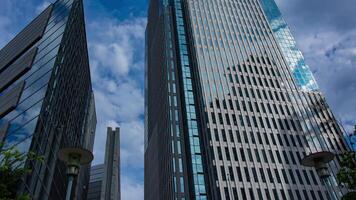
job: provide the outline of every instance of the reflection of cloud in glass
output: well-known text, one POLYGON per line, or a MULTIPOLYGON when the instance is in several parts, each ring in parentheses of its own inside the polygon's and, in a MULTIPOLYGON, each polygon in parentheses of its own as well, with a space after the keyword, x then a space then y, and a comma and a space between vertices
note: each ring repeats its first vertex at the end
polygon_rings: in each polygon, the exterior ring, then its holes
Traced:
POLYGON ((47 85, 51 75, 55 60, 63 34, 66 22, 70 9, 70 3, 65 3, 69 1, 59 1, 54 4, 54 9, 43 38, 35 45, 39 48, 34 64, 29 72, 20 79, 26 81, 26 85, 21 97, 19 104, 16 109, 1 119, 0 124, 8 121, 10 124, 5 141, 7 147, 15 145, 23 151, 28 151, 36 125, 37 125, 39 115, 41 110, 43 99, 46 93, 47 85))
POLYGON ((37 117, 27 122, 25 126, 19 126, 18 128, 17 124, 11 124, 11 128, 14 128, 15 131, 7 135, 7 137, 5 141, 5 148, 10 147, 17 144, 22 143, 24 140, 33 135, 38 119, 37 117))
POLYGON ((297 85, 303 90, 318 90, 317 84, 309 68, 305 63, 305 60, 301 52, 296 45, 296 43, 287 24, 284 20, 277 6, 273 0, 260 0, 261 3, 266 15, 272 29, 275 35, 281 49, 286 59, 290 69, 293 75, 297 85))

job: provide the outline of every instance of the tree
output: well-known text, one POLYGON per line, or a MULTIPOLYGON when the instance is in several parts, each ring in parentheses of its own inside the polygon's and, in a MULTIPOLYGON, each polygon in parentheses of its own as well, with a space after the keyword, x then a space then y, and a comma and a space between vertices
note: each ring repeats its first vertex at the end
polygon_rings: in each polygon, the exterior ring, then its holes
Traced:
MULTIPOLYGON (((351 190, 356 190, 356 153, 354 152, 346 152, 341 155, 340 169, 337 175, 337 178, 340 183, 347 188, 351 190)), ((350 192, 345 195, 344 195, 342 199, 345 200, 355 200, 356 198, 356 192, 350 192)))
POLYGON ((31 169, 25 166, 26 161, 41 161, 44 159, 40 156, 38 156, 32 152, 22 153, 17 149, 13 147, 6 149, 2 149, 4 145, 0 144, 0 200, 30 200, 29 195, 17 195, 16 189, 21 177, 31 172, 31 169))

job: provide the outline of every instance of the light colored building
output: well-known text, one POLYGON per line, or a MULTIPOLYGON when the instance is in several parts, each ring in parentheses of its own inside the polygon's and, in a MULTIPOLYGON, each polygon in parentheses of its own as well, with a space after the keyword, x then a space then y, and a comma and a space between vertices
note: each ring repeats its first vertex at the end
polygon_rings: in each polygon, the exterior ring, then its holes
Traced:
POLYGON ((212 199, 216 200, 243 199, 338 199, 344 191, 337 184, 335 180, 339 165, 339 154, 348 149, 341 130, 317 85, 314 78, 277 6, 273 0, 150 0, 146 33, 145 108, 145 200, 185 199, 212 199), (308 166, 319 160, 323 161, 317 170, 308 166))

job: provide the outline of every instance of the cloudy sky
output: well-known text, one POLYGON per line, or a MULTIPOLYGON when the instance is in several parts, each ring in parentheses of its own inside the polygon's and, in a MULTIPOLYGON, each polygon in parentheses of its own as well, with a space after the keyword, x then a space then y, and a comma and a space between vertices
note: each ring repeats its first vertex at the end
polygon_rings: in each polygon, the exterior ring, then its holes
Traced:
MULTIPOLYGON (((122 200, 143 200, 143 120, 144 100, 143 95, 144 35, 146 23, 146 13, 148 0, 85 0, 85 10, 92 78, 95 93, 98 122, 95 146, 95 163, 103 162, 106 126, 120 126, 121 130, 122 200)), ((276 0, 280 7, 296 38, 298 45, 302 50, 320 86, 336 116, 350 129, 352 125, 356 123, 356 22, 356 0, 276 0)), ((0 49, 52 0, 0 0, 0 49)))

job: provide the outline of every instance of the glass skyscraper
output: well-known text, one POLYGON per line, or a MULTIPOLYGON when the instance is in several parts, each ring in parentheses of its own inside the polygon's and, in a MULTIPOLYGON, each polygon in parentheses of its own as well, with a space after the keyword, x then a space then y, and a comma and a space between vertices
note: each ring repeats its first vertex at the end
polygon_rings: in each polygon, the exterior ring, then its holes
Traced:
POLYGON ((341 129, 318 88, 316 82, 274 0, 150 0, 146 33, 145 106, 145 200, 168 199, 319 199, 339 199, 345 191, 338 186, 335 178, 339 165, 339 153, 347 150, 341 129))
MULTIPOLYGON (((18 192, 29 194, 32 199, 64 199, 66 191, 66 166, 57 159, 58 150, 65 147, 85 147, 90 137, 86 134, 92 134, 95 129, 96 119, 93 101, 84 21, 83 4, 81 0, 58 0, 47 8, 6 45, 0 51, 0 139, 4 144, 4 148, 14 147, 24 153, 31 151, 44 158, 42 162, 37 162, 28 160, 25 164, 33 170, 20 181, 18 192)), ((88 171, 86 175, 81 174, 79 182, 82 184, 89 181, 88 171)), ((81 194, 82 187, 75 192, 81 194)))

